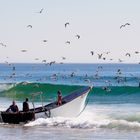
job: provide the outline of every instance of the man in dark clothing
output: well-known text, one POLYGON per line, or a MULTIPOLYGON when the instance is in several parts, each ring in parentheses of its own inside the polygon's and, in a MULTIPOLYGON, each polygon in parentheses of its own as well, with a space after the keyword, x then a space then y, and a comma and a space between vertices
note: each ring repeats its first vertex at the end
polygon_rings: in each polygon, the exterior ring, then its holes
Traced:
POLYGON ((18 106, 16 104, 14 100, 12 103, 12 105, 10 105, 8 109, 7 108, 6 112, 19 112, 18 106))
POLYGON ((26 98, 26 99, 23 103, 23 112, 28 112, 29 110, 28 98, 26 98))

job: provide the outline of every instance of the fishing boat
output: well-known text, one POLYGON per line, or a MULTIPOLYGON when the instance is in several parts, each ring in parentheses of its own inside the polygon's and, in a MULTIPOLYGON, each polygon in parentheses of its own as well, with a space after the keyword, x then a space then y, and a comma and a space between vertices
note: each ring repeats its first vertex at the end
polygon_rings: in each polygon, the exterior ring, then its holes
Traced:
POLYGON ((36 120, 35 119, 35 113, 33 112, 29 112, 31 111, 27 112, 24 112, 20 111, 16 113, 14 112, 10 112, 2 111, 0 114, 0 122, 13 124, 26 123, 30 121, 36 120))
POLYGON ((86 106, 86 99, 88 95, 88 94, 92 88, 92 87, 88 86, 90 87, 84 87, 75 91, 74 91, 68 95, 62 98, 62 105, 59 106, 57 103, 57 101, 50 103, 44 106, 32 109, 30 109, 30 111, 34 111, 35 113, 35 118, 44 117, 59 117, 57 116, 62 117, 76 117, 80 115, 82 113, 86 106))
MULTIPOLYGON (((89 87, 84 87, 75 91, 74 91, 66 96, 65 95, 62 99, 62 104, 60 105, 57 104, 57 101, 52 102, 44 106, 42 102, 42 106, 36 108, 33 101, 33 108, 30 109, 29 112, 26 112, 20 111, 17 113, 1 112, 0 115, 0 119, 2 122, 9 123, 15 123, 26 122, 34 120, 41 117, 45 118, 56 117, 76 117, 80 115, 84 110, 86 106, 86 99, 89 93, 92 88, 92 87, 87 86, 89 87)), ((33 94, 33 99, 36 95, 40 94, 41 96, 42 92, 33 94)))

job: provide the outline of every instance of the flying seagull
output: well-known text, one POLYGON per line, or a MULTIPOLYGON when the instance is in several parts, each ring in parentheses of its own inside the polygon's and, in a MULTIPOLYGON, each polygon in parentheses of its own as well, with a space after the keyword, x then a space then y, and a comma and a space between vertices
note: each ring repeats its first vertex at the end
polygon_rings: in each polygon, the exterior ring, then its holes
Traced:
POLYGON ((47 40, 43 40, 43 42, 47 42, 47 40))
POLYGON ((70 41, 67 41, 64 43, 69 44, 70 44, 70 41))
POLYGON ((123 60, 119 59, 118 60, 119 62, 123 62, 123 60))
POLYGON ((27 50, 21 50, 21 52, 27 52, 27 50))
POLYGON ((126 23, 120 26, 120 30, 121 28, 127 26, 125 25, 130 25, 130 23, 126 23))
POLYGON ((42 60, 43 64, 44 63, 48 62, 46 60, 42 60))
POLYGON ((92 51, 90 51, 91 55, 94 55, 94 52, 92 51))
POLYGON ((140 52, 136 51, 135 50, 135 54, 138 54, 140 52))
POLYGON ((102 55, 103 54, 98 54, 98 59, 101 59, 102 55))
POLYGON ((67 59, 65 58, 67 57, 62 57, 63 60, 67 59))
POLYGON ((32 25, 31 25, 26 26, 32 28, 32 25))
POLYGON ((130 56, 129 57, 131 56, 130 53, 126 53, 125 57, 126 56, 130 56))
POLYGON ((42 13, 44 9, 43 8, 37 13, 41 13, 40 14, 42 13))
POLYGON ((0 43, 0 45, 6 47, 6 45, 2 43, 0 43))
POLYGON ((111 52, 107 51, 106 54, 109 54, 111 52))
POLYGON ((80 39, 80 35, 76 35, 77 38, 80 39))
POLYGON ((68 22, 66 24, 65 22, 65 27, 66 29, 67 25, 69 25, 69 22, 68 22))
POLYGON ((55 64, 55 61, 52 61, 48 64, 51 66, 53 64, 55 64))

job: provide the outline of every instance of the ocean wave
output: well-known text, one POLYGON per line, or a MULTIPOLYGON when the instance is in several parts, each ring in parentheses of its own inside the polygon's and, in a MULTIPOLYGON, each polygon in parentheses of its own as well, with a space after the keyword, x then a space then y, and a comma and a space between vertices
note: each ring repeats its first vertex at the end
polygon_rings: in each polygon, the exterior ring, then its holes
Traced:
POLYGON ((10 83, 9 84, 3 83, 1 84, 0 85, 0 92, 8 91, 10 89, 15 85, 10 83))
POLYGON ((30 122, 24 126, 28 127, 40 126, 53 127, 60 127, 74 129, 110 129, 131 131, 136 130, 140 131, 140 114, 138 110, 138 108, 134 113, 134 110, 133 113, 127 112, 126 107, 130 108, 133 110, 136 108, 136 106, 129 106, 131 107, 124 105, 125 106, 120 105, 121 108, 118 108, 120 107, 114 105, 110 107, 110 106, 99 105, 93 106, 95 105, 89 105, 86 109, 79 117, 75 118, 53 117, 55 118, 39 118, 32 122, 30 122))
POLYGON ((36 120, 27 124, 24 125, 27 127, 41 126, 52 127, 62 127, 66 128, 83 129, 95 129, 104 128, 108 129, 125 130, 136 130, 140 131, 140 123, 136 121, 131 122, 126 120, 117 120, 109 118, 101 118, 99 117, 95 119, 96 118, 91 119, 87 118, 88 119, 82 118, 68 118, 56 117, 54 118, 46 118, 48 119, 43 118, 39 118, 36 120))
POLYGON ((77 86, 61 85, 48 84, 42 83, 43 84, 39 83, 33 83, 27 82, 23 82, 21 83, 15 84, 9 88, 6 89, 2 91, 0 95, 6 97, 19 99, 19 100, 24 98, 27 97, 32 98, 32 93, 40 92, 44 93, 43 95, 45 100, 45 98, 48 100, 53 98, 56 97, 56 94, 58 90, 61 90, 64 96, 65 95, 66 95, 71 92, 78 89, 78 88, 82 88, 82 86, 77 86))
MULTIPOLYGON (((39 83, 21 82, 23 83, 13 84, 0 84, 1 91, 0 96, 8 97, 13 98, 13 97, 19 100, 23 99, 23 98, 27 97, 31 98, 31 94, 33 93, 40 92, 44 93, 43 95, 45 100, 50 100, 56 97, 56 94, 58 90, 61 90, 63 94, 63 96, 70 94, 73 91, 81 88, 85 86, 77 85, 71 85, 57 84, 39 83)), ((100 87, 94 87, 93 85, 93 88, 90 93, 89 96, 89 103, 93 103, 91 102, 98 103, 125 103, 130 102, 139 103, 140 94, 140 89, 139 87, 125 86, 118 86, 100 87)))

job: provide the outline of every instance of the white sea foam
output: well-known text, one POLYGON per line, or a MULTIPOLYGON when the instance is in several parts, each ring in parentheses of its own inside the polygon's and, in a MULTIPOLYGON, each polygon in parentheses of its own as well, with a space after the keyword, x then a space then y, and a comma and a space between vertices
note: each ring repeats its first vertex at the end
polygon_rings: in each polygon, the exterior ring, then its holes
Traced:
MULTIPOLYGON (((131 115, 127 117, 126 116, 121 118, 115 118, 113 114, 113 118, 111 115, 110 116, 108 112, 110 112, 112 113, 110 109, 108 108, 94 108, 94 112, 93 109, 90 107, 84 111, 82 115, 76 118, 66 118, 60 117, 50 118, 44 119, 46 118, 40 118, 36 120, 25 125, 26 126, 43 126, 41 125, 48 127, 64 127, 68 128, 85 129, 94 129, 103 128, 110 129, 127 130, 140 130, 140 124, 137 120, 135 121, 130 121, 127 119, 131 117, 131 115)), ((138 119, 138 114, 137 117, 138 119)))
POLYGON ((7 90, 13 87, 15 85, 13 84, 0 84, 0 92, 7 90))
POLYGON ((48 119, 40 118, 36 120, 25 125, 26 126, 40 126, 44 125, 48 127, 61 127, 72 128, 83 129, 87 129, 104 128, 111 129, 128 130, 140 130, 140 123, 136 122, 129 122, 125 120, 108 120, 110 119, 98 120, 99 121, 95 120, 84 120, 65 118, 57 117, 55 118, 50 118, 48 119))

